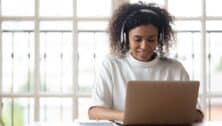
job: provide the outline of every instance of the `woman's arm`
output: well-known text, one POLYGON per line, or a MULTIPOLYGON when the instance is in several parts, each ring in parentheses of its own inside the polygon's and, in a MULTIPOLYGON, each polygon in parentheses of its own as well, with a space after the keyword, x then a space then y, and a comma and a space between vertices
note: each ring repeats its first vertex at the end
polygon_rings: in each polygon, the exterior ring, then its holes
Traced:
POLYGON ((106 108, 101 106, 93 106, 95 107, 91 107, 88 112, 89 118, 89 119, 98 120, 117 120, 122 121, 123 119, 124 113, 120 111, 106 108))

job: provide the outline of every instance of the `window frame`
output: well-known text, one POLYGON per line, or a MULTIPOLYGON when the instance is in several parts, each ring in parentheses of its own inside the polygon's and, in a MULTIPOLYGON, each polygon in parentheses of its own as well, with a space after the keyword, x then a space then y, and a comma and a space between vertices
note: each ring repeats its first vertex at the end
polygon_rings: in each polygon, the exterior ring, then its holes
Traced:
MULTIPOLYGON (((79 66, 78 61, 78 33, 80 32, 78 29, 78 22, 83 21, 108 21, 110 17, 89 17, 81 18, 77 17, 77 0, 73 0, 73 13, 72 17, 39 17, 39 0, 35 0, 35 12, 35 16, 2 16, 1 10, 0 13, 0 56, 0 75, 2 75, 2 35, 3 31, 2 30, 2 22, 7 21, 34 21, 34 41, 35 47, 34 52, 35 56, 34 63, 35 64, 34 69, 35 73, 34 84, 34 94, 2 94, 2 76, 0 76, 0 103, 2 103, 2 98, 30 98, 30 97, 34 98, 34 121, 40 121, 40 98, 48 97, 67 98, 72 98, 72 115, 73 115, 72 119, 74 120, 78 118, 78 109, 79 111, 78 100, 80 98, 88 98, 91 96, 86 94, 80 94, 78 87, 78 70, 79 66), (40 75, 40 35, 40 21, 70 21, 73 23, 72 30, 73 41, 72 64, 73 68, 72 72, 73 76, 72 81, 73 85, 72 89, 74 91, 70 94, 41 94, 38 89, 39 89, 40 75)), ((175 20, 180 21, 186 21, 193 20, 201 22, 201 27, 200 31, 201 37, 201 59, 200 59, 203 64, 200 65, 201 72, 201 85, 203 86, 202 91, 204 93, 200 95, 201 101, 205 115, 207 113, 206 109, 210 106, 207 100, 209 98, 222 98, 222 94, 214 94, 208 91, 210 83, 208 81, 209 77, 208 72, 208 65, 207 61, 210 60, 207 53, 207 42, 206 38, 207 34, 206 25, 206 21, 211 20, 218 20, 222 21, 222 17, 206 17, 206 0, 201 0, 201 9, 202 9, 200 17, 176 17, 175 20)), ((124 2, 131 1, 129 0, 112 0, 112 11, 118 7, 118 6, 124 2)), ((164 0, 165 8, 169 8, 167 2, 170 0, 164 0)), ((0 104, 0 112, 2 108, 0 104)), ((0 6, 2 1, 0 0, 0 6)))

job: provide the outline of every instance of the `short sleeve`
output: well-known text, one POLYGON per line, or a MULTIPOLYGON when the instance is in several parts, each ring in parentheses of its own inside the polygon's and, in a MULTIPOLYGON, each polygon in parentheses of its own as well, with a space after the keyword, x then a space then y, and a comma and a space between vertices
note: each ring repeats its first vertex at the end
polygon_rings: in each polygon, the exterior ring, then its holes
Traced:
POLYGON ((109 59, 106 59, 101 65, 96 75, 96 77, 93 88, 92 95, 91 103, 90 108, 94 106, 102 106, 107 108, 111 108, 113 103, 112 99, 112 81, 111 70, 111 66, 110 62, 106 61, 109 59))

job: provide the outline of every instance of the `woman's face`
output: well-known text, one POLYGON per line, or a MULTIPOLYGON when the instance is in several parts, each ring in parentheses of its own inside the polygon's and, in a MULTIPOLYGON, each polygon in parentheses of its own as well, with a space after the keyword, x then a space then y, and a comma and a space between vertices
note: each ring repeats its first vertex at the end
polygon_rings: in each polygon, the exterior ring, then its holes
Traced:
POLYGON ((134 58, 140 61, 148 61, 152 60, 152 58, 154 51, 155 50, 158 43, 158 30, 154 25, 150 24, 146 25, 141 25, 130 30, 129 33, 129 44, 130 52, 134 58))

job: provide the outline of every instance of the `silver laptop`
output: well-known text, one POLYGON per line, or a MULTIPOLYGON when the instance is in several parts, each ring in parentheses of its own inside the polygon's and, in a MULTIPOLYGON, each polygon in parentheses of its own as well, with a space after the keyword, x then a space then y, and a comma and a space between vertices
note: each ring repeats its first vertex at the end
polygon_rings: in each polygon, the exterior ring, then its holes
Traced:
POLYGON ((175 124, 192 124, 194 117, 196 106, 198 94, 199 85, 199 81, 129 81, 127 87, 126 102, 124 115, 124 119, 123 124, 126 125, 153 124, 157 125, 162 124, 170 124, 168 125, 175 124))

